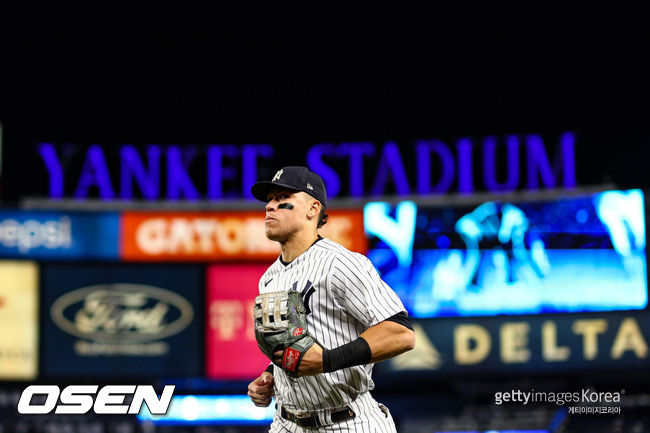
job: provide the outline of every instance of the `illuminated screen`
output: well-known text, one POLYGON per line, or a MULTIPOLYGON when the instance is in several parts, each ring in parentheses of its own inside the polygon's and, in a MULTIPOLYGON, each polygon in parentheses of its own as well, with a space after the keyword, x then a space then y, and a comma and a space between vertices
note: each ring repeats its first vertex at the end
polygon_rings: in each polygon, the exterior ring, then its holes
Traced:
MULTIPOLYGON (((546 430, 498 430, 500 431, 494 430, 484 431, 483 433, 548 433, 548 431, 546 430)), ((483 432, 477 431, 464 431, 460 432, 434 432, 437 433, 481 433, 483 432)))
POLYGON ((548 431, 546 430, 498 430, 500 431, 494 430, 490 430, 488 431, 483 432, 477 431, 472 431, 450 432, 434 432, 437 433, 548 433, 548 431))
POLYGON ((152 421, 157 424, 169 424, 173 425, 188 424, 227 424, 231 425, 250 424, 257 424, 266 425, 270 424, 276 411, 274 403, 267 407, 256 407, 247 395, 187 395, 173 397, 167 414, 163 415, 152 415, 147 405, 143 405, 138 417, 140 421, 152 421))
POLYGON ((413 317, 462 316, 645 309, 647 302, 646 242, 644 200, 641 190, 608 191, 586 196, 543 201, 509 202, 492 201, 469 207, 420 207, 407 200, 394 207, 382 202, 369 202, 364 209, 364 227, 371 240, 368 256, 385 280, 398 294, 413 317))

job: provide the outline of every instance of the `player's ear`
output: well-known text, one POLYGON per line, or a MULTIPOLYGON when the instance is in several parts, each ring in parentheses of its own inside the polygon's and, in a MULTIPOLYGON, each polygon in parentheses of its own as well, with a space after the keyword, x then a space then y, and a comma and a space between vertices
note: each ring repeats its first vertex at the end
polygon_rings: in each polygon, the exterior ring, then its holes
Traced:
POLYGON ((319 201, 313 199, 309 201, 310 205, 308 209, 308 213, 307 215, 311 218, 316 217, 320 214, 321 204, 319 201))

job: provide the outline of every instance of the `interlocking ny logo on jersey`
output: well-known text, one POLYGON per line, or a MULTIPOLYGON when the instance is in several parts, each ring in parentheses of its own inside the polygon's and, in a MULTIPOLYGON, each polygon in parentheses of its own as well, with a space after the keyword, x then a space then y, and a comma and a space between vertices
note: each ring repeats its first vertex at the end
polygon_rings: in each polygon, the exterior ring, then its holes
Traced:
MULTIPOLYGON (((306 311, 306 315, 311 313, 310 303, 310 299, 313 294, 316 290, 314 288, 312 283, 308 280, 305 285, 301 292, 301 293, 306 311)), ((297 292, 297 286, 298 282, 294 282, 293 286, 293 290, 297 292)))
POLYGON ((274 182, 280 179, 280 178, 283 173, 283 169, 282 169, 277 172, 276 173, 272 179, 272 182, 274 182))

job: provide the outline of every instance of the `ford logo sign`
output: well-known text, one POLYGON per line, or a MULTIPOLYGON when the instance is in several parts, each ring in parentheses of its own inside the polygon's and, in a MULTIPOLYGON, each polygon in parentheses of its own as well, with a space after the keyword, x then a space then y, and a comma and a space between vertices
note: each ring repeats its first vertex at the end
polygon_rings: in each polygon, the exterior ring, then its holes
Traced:
POLYGON ((115 284, 94 285, 69 292, 58 298, 53 304, 50 311, 51 318, 58 327, 67 333, 80 338, 103 341, 126 342, 141 342, 158 340, 172 336, 182 331, 191 323, 194 313, 191 304, 183 297, 171 291, 146 285, 119 283, 115 284))

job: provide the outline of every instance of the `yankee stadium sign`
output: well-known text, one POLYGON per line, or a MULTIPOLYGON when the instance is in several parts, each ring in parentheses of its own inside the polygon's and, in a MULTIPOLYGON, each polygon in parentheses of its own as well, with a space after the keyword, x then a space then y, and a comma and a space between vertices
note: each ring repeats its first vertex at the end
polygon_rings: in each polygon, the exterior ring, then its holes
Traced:
POLYGON ((476 191, 502 192, 576 187, 575 148, 576 136, 572 131, 550 138, 535 134, 516 134, 498 137, 462 138, 444 142, 436 139, 421 139, 406 143, 390 141, 382 143, 363 142, 321 143, 313 145, 303 153, 291 152, 292 164, 287 162, 281 151, 268 144, 220 145, 136 145, 103 146, 96 144, 85 146, 46 142, 37 143, 37 150, 47 182, 45 195, 51 199, 74 198, 82 200, 88 198, 131 200, 196 200, 251 199, 250 188, 258 179, 269 177, 281 166, 303 164, 322 176, 330 198, 345 196, 357 198, 387 195, 405 196, 414 195, 435 195, 455 192, 468 195, 476 191))

